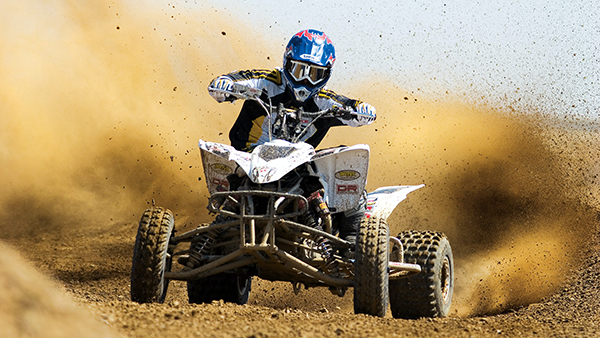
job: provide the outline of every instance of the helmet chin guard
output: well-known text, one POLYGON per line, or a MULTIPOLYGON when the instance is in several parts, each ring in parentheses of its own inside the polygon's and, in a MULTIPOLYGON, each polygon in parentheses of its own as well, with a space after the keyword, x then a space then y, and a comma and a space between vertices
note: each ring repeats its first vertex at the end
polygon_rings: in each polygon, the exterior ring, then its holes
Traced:
POLYGON ((297 101, 303 102, 311 96, 311 92, 302 87, 298 88, 293 88, 294 95, 297 101))

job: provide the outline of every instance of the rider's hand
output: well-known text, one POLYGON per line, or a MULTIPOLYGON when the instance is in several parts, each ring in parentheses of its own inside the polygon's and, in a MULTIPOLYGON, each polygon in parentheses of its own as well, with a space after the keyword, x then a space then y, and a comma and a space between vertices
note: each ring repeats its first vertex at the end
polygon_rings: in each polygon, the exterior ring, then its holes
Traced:
POLYGON ((356 117, 359 121, 363 121, 369 123, 370 123, 375 120, 376 116, 376 109, 372 106, 369 104, 364 102, 359 104, 356 110, 357 115, 356 117))
POLYGON ((218 77, 212 82, 208 88, 209 93, 216 101, 220 103, 225 101, 229 99, 230 95, 222 91, 232 91, 233 87, 233 82, 230 78, 226 77, 218 77))

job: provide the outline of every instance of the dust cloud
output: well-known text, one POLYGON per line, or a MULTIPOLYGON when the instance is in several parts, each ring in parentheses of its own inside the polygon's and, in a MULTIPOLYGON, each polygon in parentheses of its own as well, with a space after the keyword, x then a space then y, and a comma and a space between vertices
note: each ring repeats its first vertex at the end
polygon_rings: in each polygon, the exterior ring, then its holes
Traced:
POLYGON ((108 1, 85 3, 66 1, 41 2, 6 3, 0 17, 0 42, 6 47, 0 60, 0 104, 2 112, 0 127, 1 223, 2 237, 32 235, 74 227, 96 226, 114 221, 137 218, 151 201, 187 216, 206 217, 205 203, 207 195, 196 140, 203 138, 226 143, 227 132, 235 117, 236 106, 219 106, 207 95, 206 86, 213 77, 230 69, 231 65, 271 67, 267 54, 254 53, 240 57, 245 40, 260 42, 259 38, 245 32, 244 26, 230 29, 223 14, 208 10, 181 9, 176 3, 155 7, 108 1))
MULTIPOLYGON (((588 240, 596 232, 598 209, 597 159, 599 155, 597 131, 573 126, 569 117, 554 118, 537 114, 535 109, 509 113, 450 100, 440 101, 422 97, 419 93, 408 93, 385 82, 356 89, 378 108, 378 121, 373 126, 360 131, 360 135, 372 148, 369 188, 388 185, 425 183, 426 187, 410 194, 407 200, 401 203, 389 220, 392 235, 404 229, 428 229, 444 231, 448 236, 455 255, 456 281, 454 308, 457 315, 466 316, 498 313, 539 301, 558 289, 571 271, 579 267, 581 257, 589 252, 588 240)), ((330 144, 344 143, 342 131, 332 138, 330 144)))
MULTIPOLYGON (((0 14, 0 43, 6 47, 0 59, 0 108, 3 114, 0 123, 0 238, 39 236, 46 232, 101 227, 114 222, 135 223, 150 201, 175 211, 179 224, 206 222, 206 190, 197 145, 198 138, 227 143, 227 133, 241 105, 217 104, 205 93, 209 81, 215 76, 236 69, 278 67, 283 52, 260 39, 225 14, 203 6, 194 10, 177 3, 146 6, 109 1, 86 3, 59 1, 5 3, 0 14)), ((578 265, 580 254, 586 250, 586 238, 595 231, 598 195, 594 164, 597 131, 574 130, 551 123, 533 111, 505 113, 456 100, 425 98, 375 78, 352 88, 346 93, 376 105, 379 115, 375 124, 350 133, 344 128, 333 130, 323 146, 361 142, 372 146, 369 190, 384 185, 427 184, 399 206, 390 220, 392 234, 408 228, 442 230, 449 236, 456 258, 456 315, 467 316, 501 312, 539 300, 557 290, 567 274, 578 265)))

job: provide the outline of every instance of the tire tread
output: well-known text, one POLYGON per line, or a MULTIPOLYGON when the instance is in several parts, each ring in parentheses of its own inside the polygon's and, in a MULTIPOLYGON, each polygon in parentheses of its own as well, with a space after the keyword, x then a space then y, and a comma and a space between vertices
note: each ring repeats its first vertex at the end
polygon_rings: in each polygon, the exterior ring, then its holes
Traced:
POLYGON ((388 304, 388 280, 389 276, 388 263, 389 230, 385 220, 373 217, 363 219, 361 224, 357 238, 355 267, 354 304, 355 313, 361 313, 375 316, 384 317, 386 313, 388 304))
MULTIPOLYGON (((436 264, 442 264, 438 261, 443 260, 444 252, 448 251, 450 260, 452 260, 451 250, 446 236, 442 232, 409 230, 401 232, 398 236, 404 247, 404 258, 406 263, 420 264, 422 270, 419 274, 406 278, 390 281, 390 304, 392 315, 396 318, 402 318, 411 319, 425 317, 443 317, 447 315, 450 304, 440 304, 436 291, 438 280, 436 264)), ((454 264, 450 262, 452 271, 454 264)), ((451 293, 453 285, 451 280, 451 293)))
POLYGON ((131 299, 136 302, 143 303, 163 302, 165 298, 168 284, 168 280, 164 280, 164 272, 170 270, 171 265, 171 261, 168 257, 168 247, 169 241, 174 225, 174 217, 170 210, 159 207, 154 207, 146 210, 143 214, 139 224, 134 250, 132 262, 131 281, 131 299))

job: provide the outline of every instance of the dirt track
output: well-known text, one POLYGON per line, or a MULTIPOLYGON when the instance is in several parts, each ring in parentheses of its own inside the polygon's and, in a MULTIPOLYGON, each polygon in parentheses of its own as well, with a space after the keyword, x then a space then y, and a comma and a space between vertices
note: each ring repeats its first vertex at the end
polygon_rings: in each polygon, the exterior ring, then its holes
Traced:
POLYGON ((598 124, 565 115, 554 121, 535 110, 500 112, 449 97, 427 98, 378 80, 348 89, 348 94, 376 105, 379 119, 371 126, 356 130, 332 130, 322 146, 367 142, 372 147, 368 190, 387 185, 426 183, 427 187, 411 194, 391 216, 392 234, 408 228, 439 230, 449 235, 456 263, 456 289, 451 317, 443 319, 400 320, 352 315, 352 294, 339 298, 324 290, 308 290, 295 297, 289 284, 254 281, 249 305, 187 305, 185 284, 172 282, 166 304, 140 305, 129 301, 129 272, 139 214, 153 200, 176 213, 176 227, 191 227, 209 220, 205 210, 206 192, 197 146, 198 138, 223 143, 241 105, 217 105, 206 93, 206 85, 214 76, 235 69, 279 67, 281 46, 248 35, 252 31, 211 10, 182 10, 179 2, 140 9, 136 2, 102 1, 92 2, 56 1, 6 2, 0 14, 0 43, 8 47, 0 59, 0 240, 14 248, 0 247, 0 337, 103 337, 107 336, 150 337, 409 336, 414 337, 455 336, 600 336, 600 267, 598 157, 598 124))
MULTIPOLYGON (((132 337, 281 337, 288 336, 311 337, 352 336, 469 337, 473 336, 556 337, 587 337, 600 335, 600 288, 597 281, 600 276, 600 261, 597 244, 584 253, 587 258, 579 271, 567 281, 559 292, 537 303, 497 315, 460 318, 453 316, 441 319, 399 320, 391 318, 379 318, 352 314, 351 294, 339 299, 322 290, 308 290, 295 297, 289 285, 266 282, 254 283, 250 304, 242 306, 218 303, 207 305, 191 305, 187 303, 184 283, 171 283, 166 304, 142 305, 129 301, 129 269, 134 237, 133 224, 113 224, 110 228, 82 231, 71 231, 58 235, 49 234, 34 241, 22 239, 11 240, 15 247, 43 272, 57 279, 64 295, 93 316, 101 324, 89 323, 90 330, 87 334, 109 328, 117 335, 132 337)), ((53 320, 60 327, 69 328, 87 315, 73 311, 53 320)), ((10 318, 9 313, 21 313, 22 302, 3 301, 4 319, 10 318)), ((53 293, 46 284, 30 278, 30 285, 53 293)), ((49 334, 47 330, 41 337, 58 337, 62 334, 49 334)))

